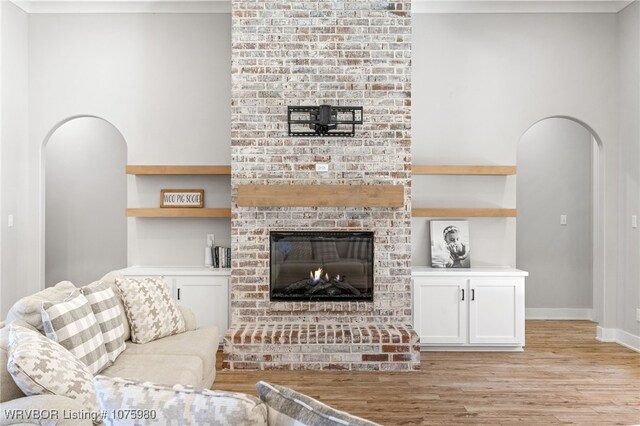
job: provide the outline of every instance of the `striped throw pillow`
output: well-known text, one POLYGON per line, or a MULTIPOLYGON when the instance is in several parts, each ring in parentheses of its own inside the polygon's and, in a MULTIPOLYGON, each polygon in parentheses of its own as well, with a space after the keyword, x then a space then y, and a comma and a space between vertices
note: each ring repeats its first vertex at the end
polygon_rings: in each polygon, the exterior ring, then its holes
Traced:
POLYGON ((47 336, 68 350, 86 365, 91 374, 96 374, 111 364, 110 363, 106 350, 101 329, 88 301, 78 290, 74 292, 70 298, 63 302, 57 303, 43 302, 42 307, 42 318, 45 332, 47 336))
POLYGON ((370 240, 366 239, 355 238, 350 240, 347 249, 347 257, 350 259, 371 260, 371 245, 370 240))
POLYGON ((286 387, 272 384, 260 380, 256 385, 260 399, 268 406, 269 424, 276 424, 280 426, 319 425, 336 426, 340 425, 351 426, 380 426, 375 423, 333 408, 310 397, 286 387))
POLYGON ((96 283, 81 288, 81 291, 88 301, 100 327, 103 337, 106 350, 110 361, 113 362, 126 348, 124 337, 125 335, 125 327, 122 318, 122 309, 116 295, 109 285, 105 283, 96 283))

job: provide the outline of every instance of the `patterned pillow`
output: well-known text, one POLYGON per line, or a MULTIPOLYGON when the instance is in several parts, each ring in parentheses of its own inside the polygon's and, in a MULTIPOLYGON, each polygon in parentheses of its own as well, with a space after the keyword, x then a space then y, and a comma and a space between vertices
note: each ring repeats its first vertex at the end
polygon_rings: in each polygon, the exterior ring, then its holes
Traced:
POLYGON ((336 245, 334 241, 312 241, 313 253, 313 259, 322 262, 336 261, 340 260, 336 245))
POLYGON ((125 333, 125 329, 122 318, 122 309, 116 295, 107 283, 98 283, 81 288, 81 292, 86 297, 97 320, 102 333, 106 350, 110 361, 113 362, 126 348, 124 337, 125 333))
POLYGON ((246 394, 220 391, 200 390, 188 386, 178 385, 171 387, 145 382, 144 383, 116 377, 114 378, 98 375, 93 380, 98 399, 102 408, 108 414, 104 421, 108 424, 127 425, 141 424, 150 425, 168 425, 168 418, 185 425, 267 425, 267 408, 259 399, 246 394), (110 417, 121 409, 140 416, 137 420, 133 418, 110 417))
POLYGON ((268 405, 269 424, 275 424, 279 426, 322 425, 328 426, 337 425, 366 426, 380 426, 375 423, 369 421, 332 408, 312 398, 288 388, 259 381, 256 386, 260 399, 268 405))
POLYGON ((168 290, 162 277, 148 277, 140 279, 124 278, 116 278, 116 284, 120 290, 131 329, 131 342, 142 344, 163 337, 184 332, 186 328, 184 319, 168 290))
POLYGON ((27 395, 53 394, 68 397, 80 401, 89 411, 94 420, 99 412, 99 407, 92 381, 92 375, 84 364, 66 349, 59 344, 35 331, 16 325, 10 325, 7 369, 20 389, 27 395))
POLYGON ((101 330, 96 318, 87 299, 77 289, 67 301, 54 304, 50 302, 43 302, 42 307, 42 318, 46 335, 51 339, 59 343, 86 365, 92 374, 96 374, 111 364, 107 354, 101 330))

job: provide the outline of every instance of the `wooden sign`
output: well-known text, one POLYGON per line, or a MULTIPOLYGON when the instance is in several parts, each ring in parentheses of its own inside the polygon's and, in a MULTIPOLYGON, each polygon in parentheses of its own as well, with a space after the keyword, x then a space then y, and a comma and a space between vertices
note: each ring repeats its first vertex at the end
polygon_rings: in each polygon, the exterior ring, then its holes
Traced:
POLYGON ((204 190, 200 189, 162 189, 161 192, 160 208, 202 208, 204 205, 204 190))

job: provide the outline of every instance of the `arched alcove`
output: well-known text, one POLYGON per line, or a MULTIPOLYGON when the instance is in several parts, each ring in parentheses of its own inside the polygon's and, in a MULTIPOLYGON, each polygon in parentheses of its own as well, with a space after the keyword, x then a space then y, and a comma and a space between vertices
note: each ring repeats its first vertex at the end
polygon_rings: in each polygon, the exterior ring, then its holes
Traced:
POLYGON ((527 318, 551 319, 589 319, 596 320, 600 318, 602 282, 602 194, 600 188, 601 167, 600 162, 600 141, 596 133, 585 123, 570 117, 555 116, 543 119, 535 123, 524 132, 518 144, 517 162, 518 168, 516 197, 518 208, 516 256, 517 267, 528 271, 526 295, 527 318))
POLYGON ((118 129, 106 120, 91 116, 78 116, 64 121, 53 128, 43 146, 45 194, 45 286, 51 286, 62 280, 68 280, 79 286, 87 284, 99 278, 109 271, 125 267, 127 262, 127 236, 125 212, 127 195, 125 168, 127 155, 125 141, 118 129))

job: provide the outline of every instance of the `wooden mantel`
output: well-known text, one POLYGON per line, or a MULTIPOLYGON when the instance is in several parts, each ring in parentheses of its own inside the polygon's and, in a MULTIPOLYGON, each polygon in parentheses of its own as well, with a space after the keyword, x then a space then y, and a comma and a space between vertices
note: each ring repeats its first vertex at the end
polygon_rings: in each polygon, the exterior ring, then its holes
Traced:
POLYGON ((404 189, 402 185, 269 185, 247 184, 238 186, 237 203, 238 207, 376 207, 399 208, 404 206, 404 189))

